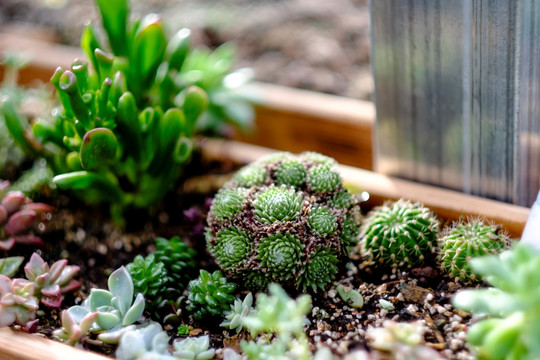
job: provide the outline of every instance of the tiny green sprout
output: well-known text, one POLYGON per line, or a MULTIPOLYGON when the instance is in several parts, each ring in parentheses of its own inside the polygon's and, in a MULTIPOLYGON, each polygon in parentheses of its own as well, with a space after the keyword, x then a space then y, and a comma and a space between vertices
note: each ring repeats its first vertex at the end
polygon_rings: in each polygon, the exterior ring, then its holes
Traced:
POLYGON ((181 336, 188 335, 190 331, 190 326, 186 324, 182 324, 178 326, 177 331, 177 335, 181 336))

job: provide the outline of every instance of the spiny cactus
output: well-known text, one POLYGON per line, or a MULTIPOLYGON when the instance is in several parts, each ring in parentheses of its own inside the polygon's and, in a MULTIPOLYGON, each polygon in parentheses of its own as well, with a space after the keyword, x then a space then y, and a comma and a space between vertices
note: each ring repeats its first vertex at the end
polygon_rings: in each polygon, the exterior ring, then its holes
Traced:
POLYGON ((222 315, 225 311, 229 310, 231 304, 234 302, 235 298, 232 294, 236 288, 236 284, 227 282, 227 280, 220 271, 216 270, 211 274, 204 270, 200 270, 200 274, 198 278, 189 282, 188 291, 188 298, 189 302, 187 306, 187 311, 192 314, 196 321, 201 321, 208 320, 213 317, 222 315))
POLYGON ((402 199, 395 202, 387 202, 382 206, 374 208, 367 216, 361 229, 361 248, 365 255, 372 260, 379 263, 394 266, 413 266, 421 264, 436 251, 436 242, 439 223, 432 211, 418 203, 414 203, 402 199))
POLYGON ((443 235, 439 239, 440 254, 439 257, 442 269, 451 276, 458 278, 462 281, 468 282, 478 280, 476 275, 472 270, 469 264, 472 259, 478 257, 490 254, 497 254, 508 248, 510 241, 509 237, 503 232, 500 226, 485 223, 485 220, 479 219, 474 220, 472 219, 466 223, 460 222, 455 223, 452 227, 446 229, 443 235))
POLYGON ((37 219, 39 214, 52 211, 52 207, 43 203, 34 203, 20 191, 6 191, 9 186, 9 182, 5 181, 0 181, 0 197, 1 201, 0 208, 0 250, 9 250, 17 243, 29 245, 38 246, 43 244, 42 240, 31 232, 31 229, 37 219))
POLYGON ((339 258, 348 252, 350 247, 358 241, 360 214, 358 202, 342 184, 342 180, 335 167, 335 160, 320 154, 309 152, 298 155, 282 152, 272 154, 242 168, 235 175, 215 196, 208 217, 207 240, 208 248, 225 274, 238 279, 248 288, 254 291, 263 290, 271 281, 302 289, 324 289, 334 278, 338 271, 339 258))

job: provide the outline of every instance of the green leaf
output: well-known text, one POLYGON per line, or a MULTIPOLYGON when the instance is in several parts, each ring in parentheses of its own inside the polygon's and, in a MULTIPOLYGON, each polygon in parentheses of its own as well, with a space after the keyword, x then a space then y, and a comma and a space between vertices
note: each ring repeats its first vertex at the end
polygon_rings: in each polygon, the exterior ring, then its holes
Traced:
POLYGON ((100 79, 104 80, 105 78, 109 78, 113 76, 113 69, 115 58, 111 55, 98 48, 99 49, 95 49, 94 54, 96 60, 97 66, 98 71, 100 75, 100 79))
POLYGON ((124 308, 128 308, 131 306, 133 299, 134 287, 132 279, 129 273, 126 268, 123 266, 113 272, 109 277, 108 282, 109 289, 114 297, 119 297, 125 304, 124 308))
POLYGON ((96 319, 96 322, 99 327, 105 330, 108 330, 120 325, 121 320, 117 313, 111 312, 98 312, 98 315, 96 319))
POLYGON ((137 294, 136 298, 131 307, 126 313, 123 320, 122 325, 123 326, 125 326, 133 323, 137 321, 137 320, 143 313, 145 306, 145 301, 144 296, 140 293, 138 294, 137 294))
POLYGON ((167 39, 160 17, 154 14, 150 14, 145 17, 142 22, 136 33, 133 44, 132 56, 131 57, 134 61, 134 65, 136 73, 140 78, 141 86, 147 86, 155 76, 157 69, 162 62, 166 47, 167 39))
POLYGON ((184 28, 176 32, 171 39, 170 39, 166 49, 166 58, 169 64, 169 68, 172 69, 180 70, 191 48, 191 29, 184 28))
POLYGON ((88 23, 90 24, 86 25, 83 31, 81 39, 81 48, 85 53, 92 63, 93 67, 99 74, 99 70, 97 60, 95 56, 95 50, 99 48, 104 48, 100 44, 94 31, 92 24, 88 23))
POLYGON ((118 144, 116 137, 112 131, 106 128, 96 128, 87 132, 84 137, 81 146, 79 155, 81 163, 84 169, 91 170, 95 170, 106 167, 111 162, 115 160, 118 144))
POLYGON ((17 112, 14 104, 10 98, 6 96, 0 100, 0 115, 4 114, 4 120, 7 128, 13 138, 20 148, 31 155, 39 155, 41 147, 31 136, 27 130, 27 122, 25 118, 17 112))
POLYGON ((128 54, 128 43, 126 33, 127 22, 129 11, 129 4, 128 0, 96 0, 97 4, 99 8, 102 19, 103 25, 106 31, 110 45, 116 55, 125 56, 128 54))
POLYGON ((190 138, 183 136, 178 139, 178 141, 175 147, 174 153, 174 157, 176 161, 176 162, 181 164, 186 162, 190 156, 193 150, 193 142, 190 138))
POLYGON ((171 155, 173 154, 176 144, 184 129, 185 123, 185 118, 183 112, 175 107, 167 111, 159 123, 158 134, 158 149, 150 167, 149 170, 152 174, 157 174, 161 172, 164 166, 167 166, 172 159, 171 155))
POLYGON ((522 308, 522 305, 516 297, 512 295, 495 288, 490 288, 488 289, 464 290, 459 292, 454 296, 453 301, 454 307, 471 312, 488 314, 494 316, 504 316, 522 308))
POLYGON ((142 141, 141 134, 141 129, 138 116, 137 104, 133 95, 129 92, 125 92, 120 98, 118 102, 118 117, 117 119, 120 131, 125 137, 123 143, 124 143, 135 160, 139 160, 140 158, 141 145, 142 141))
POLYGON ((117 183, 114 182, 103 174, 96 173, 82 170, 84 171, 75 171, 58 175, 53 178, 53 182, 61 189, 71 189, 75 190, 80 189, 87 189, 91 188, 101 193, 111 201, 122 203, 126 201, 125 195, 117 183))
POLYGON ((88 299, 88 304, 90 311, 94 312, 99 310, 99 308, 104 307, 110 307, 113 296, 109 291, 95 288, 91 290, 90 295, 88 299))
POLYGON ((209 101, 207 93, 199 87, 195 86, 192 86, 179 93, 179 94, 175 100, 175 104, 180 107, 183 111, 186 119, 185 132, 187 136, 191 136, 196 123, 201 114, 208 108, 209 101))
POLYGON ((24 257, 20 256, 17 256, 13 257, 9 257, 1 259, 0 260, 0 274, 4 275, 10 278, 14 276, 17 271, 24 260, 24 257))
POLYGON ((68 95, 69 101, 74 114, 86 130, 91 128, 89 113, 88 108, 87 108, 79 91, 77 83, 77 79, 74 73, 68 70, 60 76, 59 81, 59 85, 60 91, 68 95))

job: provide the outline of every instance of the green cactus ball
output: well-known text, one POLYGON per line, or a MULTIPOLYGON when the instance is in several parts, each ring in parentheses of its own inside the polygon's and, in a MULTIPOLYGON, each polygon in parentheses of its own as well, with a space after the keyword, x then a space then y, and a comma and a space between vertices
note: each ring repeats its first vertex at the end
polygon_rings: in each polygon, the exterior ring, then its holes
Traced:
POLYGON ((478 280, 477 276, 472 270, 469 264, 470 260, 474 258, 490 254, 498 254, 504 250, 509 248, 510 240, 508 236, 503 232, 500 226, 490 224, 481 219, 472 219, 467 222, 458 222, 447 228, 439 239, 440 254, 439 259, 442 268, 447 274, 464 282, 473 282, 478 280))
POLYGON ((414 203, 402 199, 395 202, 387 202, 382 206, 374 208, 366 217, 361 229, 361 250, 371 260, 376 263, 393 266, 413 266, 422 265, 427 258, 432 256, 436 249, 439 222, 432 211, 418 203, 414 203))
POLYGON ((343 186, 343 181, 336 169, 337 162, 332 158, 313 152, 307 152, 297 155, 285 152, 272 154, 242 168, 235 175, 216 195, 208 215, 207 240, 208 248, 225 274, 236 279, 252 291, 261 291, 270 283, 275 282, 302 290, 309 289, 324 289, 335 277, 338 272, 339 260, 359 240, 360 210, 357 199, 343 186))

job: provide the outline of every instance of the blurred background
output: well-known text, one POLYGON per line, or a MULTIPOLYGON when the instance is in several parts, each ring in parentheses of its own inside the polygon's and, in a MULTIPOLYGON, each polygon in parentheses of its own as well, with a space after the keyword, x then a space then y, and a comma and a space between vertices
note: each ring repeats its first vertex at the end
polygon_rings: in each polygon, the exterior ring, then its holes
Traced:
MULTIPOLYGON (((183 27, 188 27, 193 31, 195 43, 215 47, 227 41, 233 41, 237 47, 237 67, 251 67, 255 72, 256 80, 370 101, 374 86, 369 65, 370 42, 369 33, 369 0, 342 0, 324 1, 302 0, 275 0, 271 1, 253 0, 132 0, 132 15, 154 12, 162 15, 171 33, 183 27)), ((78 46, 85 20, 100 21, 93 1, 85 0, 0 0, 0 31, 34 31, 39 35, 65 44, 78 46)))

